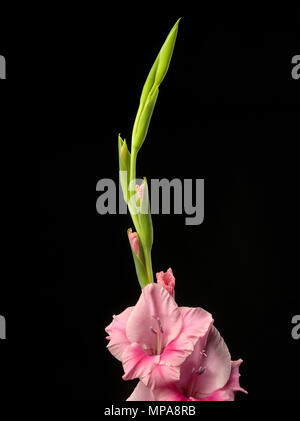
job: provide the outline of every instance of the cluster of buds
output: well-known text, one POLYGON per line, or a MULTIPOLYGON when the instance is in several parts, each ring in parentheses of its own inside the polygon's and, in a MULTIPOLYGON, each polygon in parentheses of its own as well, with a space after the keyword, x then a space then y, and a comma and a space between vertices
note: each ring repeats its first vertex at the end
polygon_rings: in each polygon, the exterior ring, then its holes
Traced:
POLYGON ((171 30, 162 47, 150 71, 143 88, 137 113, 132 132, 131 151, 128 150, 126 140, 118 136, 120 181, 125 201, 128 206, 136 232, 132 232, 132 228, 128 229, 128 236, 134 260, 137 275, 141 288, 153 282, 153 275, 151 257, 151 252, 153 241, 153 230, 150 206, 148 185, 145 177, 141 185, 136 185, 136 167, 137 155, 146 137, 153 112, 159 92, 159 87, 167 72, 173 52, 178 30, 179 19, 171 30))

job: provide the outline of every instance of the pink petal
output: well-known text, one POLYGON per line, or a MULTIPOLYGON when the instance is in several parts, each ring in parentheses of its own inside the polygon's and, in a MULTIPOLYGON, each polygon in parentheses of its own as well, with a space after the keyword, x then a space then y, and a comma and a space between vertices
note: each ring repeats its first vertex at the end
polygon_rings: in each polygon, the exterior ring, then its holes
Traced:
POLYGON ((239 368, 240 364, 244 361, 242 359, 238 359, 240 360, 232 361, 232 368, 230 378, 225 387, 226 388, 230 388, 235 391, 239 391, 243 392, 247 394, 248 392, 240 386, 239 381, 240 374, 239 372, 239 368))
POLYGON ((164 350, 161 356, 160 360, 160 364, 163 364, 176 367, 181 365, 186 359, 193 351, 194 347, 191 341, 186 337, 184 333, 181 333, 176 339, 169 344, 167 346, 164 350))
POLYGON ((171 385, 168 387, 164 387, 157 389, 153 391, 154 399, 156 401, 189 401, 189 399, 181 393, 180 392, 175 385, 171 385))
POLYGON ((141 378, 142 382, 148 387, 152 390, 166 385, 171 384, 179 380, 180 375, 180 371, 179 367, 175 367, 167 365, 162 365, 158 364, 153 368, 151 372, 141 378))
POLYGON ((207 357, 202 356, 201 366, 205 367, 205 371, 201 375, 197 375, 195 390, 197 391, 197 395, 193 394, 193 396, 198 398, 203 397, 203 394, 210 394, 218 389, 222 388, 228 382, 231 372, 231 358, 227 346, 216 328, 212 326, 207 339, 205 350, 207 357))
POLYGON ((137 256, 139 255, 139 242, 137 232, 131 232, 129 229, 128 234, 129 240, 132 248, 137 256))
POLYGON ((180 307, 180 311, 183 318, 183 325, 182 330, 187 338, 195 345, 197 343, 199 338, 205 337, 208 333, 210 329, 213 322, 212 315, 204 309, 197 307, 199 308, 180 307))
MULTIPOLYGON (((183 324, 182 331, 174 341, 167 345, 161 356, 160 363, 161 365, 166 364, 175 367, 182 365, 187 358, 194 350, 194 346, 200 338, 203 338, 203 344, 213 321, 211 314, 200 308, 179 307, 183 318, 183 324)), ((192 373, 193 364, 190 368, 190 373, 192 373)), ((199 355, 201 359, 201 354, 199 351, 199 355)), ((186 381, 189 381, 189 375, 186 381)))
POLYGON ((182 317, 179 309, 174 300, 164 288, 156 284, 152 283, 143 288, 142 293, 128 320, 126 328, 126 335, 130 341, 139 343, 143 348, 156 349, 157 345, 158 336, 151 331, 151 328, 157 331, 160 335, 162 349, 169 343, 177 337, 181 330, 182 326, 182 317), (157 319, 159 317, 159 321, 164 333, 159 332, 160 328, 157 319))
POLYGON ((123 379, 126 380, 137 378, 141 378, 151 372, 155 366, 159 363, 159 355, 150 356, 146 354, 138 343, 132 343, 131 345, 126 347, 122 355, 122 360, 124 371, 123 379))
POLYGON ((212 401, 234 401, 235 395, 238 390, 247 394, 248 392, 244 389, 240 387, 239 382, 239 366, 243 361, 240 359, 236 361, 232 361, 232 365, 231 374, 229 379, 227 383, 224 387, 199 400, 212 401))
POLYGON ((128 320, 129 316, 132 311, 134 307, 129 307, 118 315, 114 315, 112 323, 105 328, 105 331, 110 335, 106 338, 110 341, 107 346, 109 350, 118 360, 122 361, 122 354, 124 350, 130 343, 126 335, 126 324, 128 320))
POLYGON ((140 381, 137 385, 133 392, 129 397, 127 400, 128 401, 155 401, 155 398, 153 392, 148 388, 140 381))
POLYGON ((171 268, 170 268, 166 271, 168 272, 163 272, 163 271, 156 273, 157 283, 163 287, 168 291, 170 295, 174 296, 175 281, 175 277, 174 276, 171 268))

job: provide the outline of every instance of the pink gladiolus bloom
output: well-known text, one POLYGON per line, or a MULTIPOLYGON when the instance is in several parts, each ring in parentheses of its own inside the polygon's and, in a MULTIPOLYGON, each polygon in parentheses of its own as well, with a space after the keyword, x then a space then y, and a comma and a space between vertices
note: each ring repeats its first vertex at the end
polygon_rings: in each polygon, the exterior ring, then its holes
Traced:
POLYGON ((140 382, 139 383, 128 400, 140 400, 145 401, 149 400, 162 401, 233 401, 237 391, 241 391, 247 393, 239 384, 239 366, 243 360, 232 361, 227 347, 216 328, 212 326, 206 338, 200 338, 195 347, 193 352, 185 361, 181 367, 180 379, 172 384, 151 391, 140 382))
POLYGON ((170 268, 166 271, 168 272, 163 272, 163 271, 156 273, 157 283, 163 287, 168 291, 170 295, 174 297, 175 279, 171 268, 170 268))
POLYGON ((181 365, 193 351, 195 346, 200 340, 201 344, 208 333, 213 322, 211 314, 200 308, 179 307, 165 288, 155 283, 152 283, 143 288, 141 295, 136 305, 127 309, 114 318, 113 322, 106 328, 109 341, 108 348, 115 357, 122 361, 124 372, 123 380, 138 378, 151 390, 179 381, 181 365))
POLYGON ((137 256, 139 255, 139 246, 138 237, 136 232, 132 232, 128 231, 128 235, 130 242, 132 248, 137 256))

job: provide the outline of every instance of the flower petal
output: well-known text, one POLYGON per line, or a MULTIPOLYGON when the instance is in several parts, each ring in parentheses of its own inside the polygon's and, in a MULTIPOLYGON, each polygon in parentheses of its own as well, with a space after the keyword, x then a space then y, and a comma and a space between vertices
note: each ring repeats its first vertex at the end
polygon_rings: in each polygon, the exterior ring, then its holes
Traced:
POLYGON ((143 288, 142 293, 128 320, 126 328, 126 332, 128 339, 132 342, 136 342, 147 348, 156 349, 157 340, 157 336, 151 331, 151 327, 160 334, 159 330, 161 325, 163 332, 161 335, 161 343, 163 348, 170 342, 176 338, 180 332, 182 327, 182 317, 179 309, 173 298, 171 296, 164 288, 156 284, 152 283, 143 288), (160 327, 157 320, 157 319, 158 317, 160 321, 160 327))
POLYGON ((231 389, 236 392, 236 391, 240 391, 245 393, 248 394, 248 392, 240 386, 239 381, 240 374, 239 372, 239 368, 240 364, 244 361, 242 359, 238 359, 240 360, 232 361, 232 365, 231 374, 229 380, 225 386, 224 389, 231 389))
POLYGON ((126 347, 124 351, 122 356, 122 360, 124 371, 123 379, 126 380, 137 378, 141 378, 151 372, 155 366, 159 363, 159 355, 150 356, 146 354, 138 343, 133 343, 126 347))
POLYGON ((165 288, 170 294, 173 298, 174 297, 175 279, 171 268, 170 268, 166 271, 168 272, 163 272, 163 271, 156 273, 157 283, 158 284, 165 288))
POLYGON ((192 395, 197 398, 203 397, 203 394, 209 394, 223 387, 229 379, 231 372, 231 359, 229 351, 224 341, 216 328, 212 326, 207 339, 205 350, 207 357, 203 355, 201 365, 205 370, 202 374, 197 376, 195 387, 196 394, 192 395))
POLYGON ((188 386, 192 380, 193 372, 200 367, 202 359, 202 351, 213 321, 211 314, 201 308, 180 307, 180 309, 183 319, 182 333, 170 344, 166 348, 161 357, 161 361, 164 362, 165 353, 172 365, 178 365, 182 363, 180 381, 179 379, 178 389, 184 392, 190 388, 188 386))
POLYGON ((193 351, 194 347, 191 341, 186 337, 184 333, 181 333, 175 340, 168 344, 161 355, 160 364, 164 364, 168 366, 173 366, 175 367, 180 366, 193 351))
POLYGON ((180 307, 180 311, 183 318, 183 326, 182 330, 187 338, 195 345, 198 341, 200 337, 204 337, 209 331, 213 322, 213 319, 211 314, 205 310, 199 307, 195 308, 185 307, 180 307))
POLYGON ((140 381, 137 385, 132 393, 127 400, 128 401, 155 401, 155 398, 153 392, 148 388, 140 381))
POLYGON ((180 367, 175 367, 168 365, 164 365, 157 364, 159 365, 154 366, 151 372, 141 378, 142 382, 148 387, 152 390, 166 385, 171 384, 179 380, 180 374, 180 367))
POLYGON ((248 392, 244 389, 240 387, 239 382, 239 366, 243 360, 240 359, 236 361, 232 361, 232 365, 231 374, 229 379, 227 383, 224 387, 199 400, 212 401, 234 401, 235 395, 238 390, 247 394, 248 392))
POLYGON ((180 392, 175 385, 170 385, 170 386, 157 389, 153 391, 154 399, 156 401, 188 401, 191 399, 189 399, 181 393, 180 392))
POLYGON ((122 361, 122 354, 124 350, 130 343, 126 335, 126 326, 129 316, 132 311, 134 307, 129 307, 118 315, 114 315, 111 324, 106 327, 105 331, 110 335, 106 338, 110 341, 107 346, 109 350, 118 360, 122 361))

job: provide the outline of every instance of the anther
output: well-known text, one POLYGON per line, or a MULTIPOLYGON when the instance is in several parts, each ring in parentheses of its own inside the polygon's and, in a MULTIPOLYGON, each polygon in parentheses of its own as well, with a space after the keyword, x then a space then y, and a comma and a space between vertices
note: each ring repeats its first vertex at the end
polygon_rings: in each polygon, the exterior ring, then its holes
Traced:
POLYGON ((155 329, 154 330, 152 326, 150 326, 150 329, 152 333, 157 334, 157 331, 155 329))
POLYGON ((157 318, 158 325, 161 332, 162 333, 164 333, 163 328, 161 322, 159 318, 157 318))
POLYGON ((164 331, 159 317, 153 316, 151 317, 154 318, 156 320, 161 333, 164 333, 164 331))
POLYGON ((206 370, 206 367, 202 367, 200 366, 198 370, 195 372, 199 375, 203 374, 206 370))

